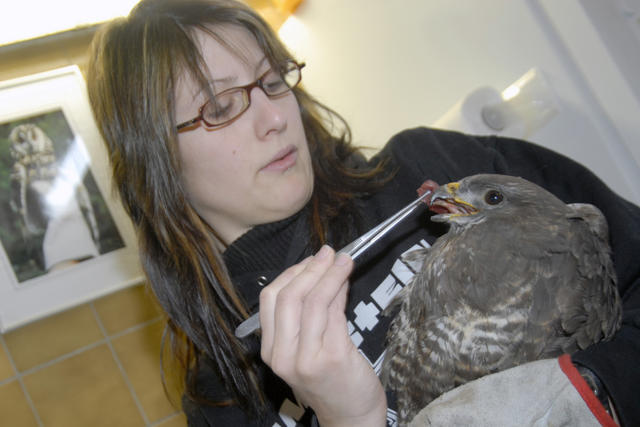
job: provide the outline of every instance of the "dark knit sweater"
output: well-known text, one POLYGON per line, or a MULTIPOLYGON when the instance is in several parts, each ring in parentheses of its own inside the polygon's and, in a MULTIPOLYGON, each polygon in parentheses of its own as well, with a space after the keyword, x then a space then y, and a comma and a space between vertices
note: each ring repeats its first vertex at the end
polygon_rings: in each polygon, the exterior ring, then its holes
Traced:
MULTIPOLYGON (((599 376, 611 395, 623 425, 640 425, 640 406, 636 403, 640 392, 640 369, 636 366, 640 356, 640 262, 636 259, 640 251, 640 209, 616 195, 584 167, 547 149, 521 141, 494 137, 476 137, 449 132, 420 128, 403 132, 394 137, 378 156, 390 156, 398 169, 397 175, 378 193, 362 202, 362 228, 366 229, 378 223, 415 198, 417 189, 426 178, 443 184, 475 173, 498 173, 520 176, 545 187, 567 203, 578 202, 592 203, 600 208, 608 219, 615 264, 624 305, 623 327, 614 340, 596 345, 573 355, 573 359, 590 368, 599 376)), ((352 276, 347 314, 350 336, 377 372, 381 363, 385 337, 390 319, 381 314, 392 297, 414 275, 408 266, 398 260, 401 254, 419 245, 427 246, 446 230, 439 224, 431 223, 426 214, 419 214, 406 221, 394 231, 393 235, 382 240, 359 261, 352 276)), ((224 254, 232 278, 251 306, 256 309, 261 285, 274 279, 282 270, 309 255, 306 209, 290 218, 254 228, 234 242, 224 254)), ((310 413, 295 405, 291 390, 264 366, 266 395, 273 410, 268 420, 251 420, 237 407, 212 408, 185 400, 184 409, 192 426, 289 425, 295 421, 298 425, 312 425, 310 413)), ((224 396, 226 392, 209 366, 200 372, 199 383, 208 396, 224 396)), ((394 396, 389 394, 388 424, 394 424, 394 396)), ((259 346, 255 338, 248 338, 255 341, 252 346, 256 352, 259 346)))

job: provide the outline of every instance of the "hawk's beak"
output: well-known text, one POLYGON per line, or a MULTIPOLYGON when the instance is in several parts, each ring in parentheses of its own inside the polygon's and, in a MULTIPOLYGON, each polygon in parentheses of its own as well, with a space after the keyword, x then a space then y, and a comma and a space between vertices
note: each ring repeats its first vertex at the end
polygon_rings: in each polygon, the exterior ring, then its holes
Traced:
POLYGON ((441 220, 443 221, 452 216, 462 216, 473 215, 479 211, 476 207, 457 196, 460 185, 458 182, 452 182, 440 187, 434 191, 431 197, 430 210, 439 214, 435 217, 431 217, 433 221, 441 220))

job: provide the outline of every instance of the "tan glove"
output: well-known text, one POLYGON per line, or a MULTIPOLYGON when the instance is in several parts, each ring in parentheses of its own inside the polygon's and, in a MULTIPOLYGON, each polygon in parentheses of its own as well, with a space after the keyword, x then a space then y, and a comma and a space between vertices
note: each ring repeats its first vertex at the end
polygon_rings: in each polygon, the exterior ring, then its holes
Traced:
POLYGON ((564 355, 557 359, 548 359, 532 362, 497 373, 486 376, 453 389, 432 402, 419 412, 409 425, 413 427, 432 426, 598 426, 615 426, 616 424, 573 365, 569 355, 564 355))

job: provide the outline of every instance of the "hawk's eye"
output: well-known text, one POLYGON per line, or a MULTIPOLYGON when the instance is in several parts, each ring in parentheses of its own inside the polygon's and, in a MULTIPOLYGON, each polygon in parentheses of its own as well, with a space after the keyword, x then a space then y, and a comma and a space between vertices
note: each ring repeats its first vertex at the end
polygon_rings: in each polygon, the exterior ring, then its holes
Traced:
POLYGON ((485 202, 490 205, 496 205, 502 202, 503 200, 503 196, 499 191, 495 190, 491 190, 486 193, 485 198, 485 202))

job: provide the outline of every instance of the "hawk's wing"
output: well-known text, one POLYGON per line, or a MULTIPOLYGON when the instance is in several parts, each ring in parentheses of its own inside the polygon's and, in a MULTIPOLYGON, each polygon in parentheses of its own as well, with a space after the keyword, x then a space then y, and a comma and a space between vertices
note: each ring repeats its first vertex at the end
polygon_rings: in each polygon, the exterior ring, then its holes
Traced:
POLYGON ((573 334, 580 349, 584 348, 592 343, 611 337, 620 325, 621 317, 621 306, 616 285, 616 277, 609 244, 608 228, 605 217, 595 206, 587 204, 569 204, 567 217, 570 223, 569 251, 576 260, 576 287, 581 297, 574 307, 569 306, 565 307, 567 311, 574 310, 573 315, 563 316, 563 328, 568 333, 573 334))

